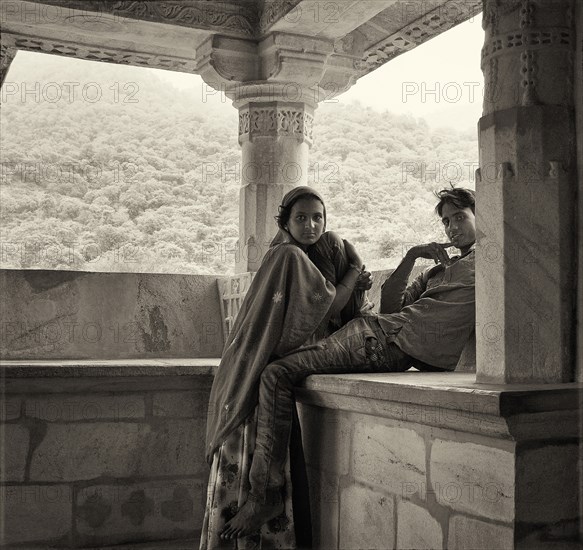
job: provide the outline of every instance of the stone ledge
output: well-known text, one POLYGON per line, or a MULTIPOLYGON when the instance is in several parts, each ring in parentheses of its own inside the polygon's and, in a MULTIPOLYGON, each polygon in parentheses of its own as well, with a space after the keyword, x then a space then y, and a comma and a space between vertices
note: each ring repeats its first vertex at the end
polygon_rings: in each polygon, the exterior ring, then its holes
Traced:
POLYGON ((176 358, 172 359, 148 359, 96 360, 53 360, 49 361, 37 360, 0 360, 0 378, 64 378, 97 377, 188 376, 206 376, 213 375, 220 362, 219 358, 185 359, 176 358))
POLYGON ((465 408, 474 412, 476 403, 482 404, 480 410, 505 415, 527 412, 532 413, 549 411, 578 409, 579 392, 583 392, 583 383, 545 384, 509 384, 503 385, 475 383, 476 373, 458 373, 454 372, 424 373, 416 371, 409 371, 402 373, 368 373, 329 375, 312 375, 305 380, 302 387, 306 390, 311 391, 356 396, 364 398, 425 405, 429 402, 434 405, 446 408, 465 408))
MULTIPOLYGON (((157 541, 137 543, 130 543, 110 546, 86 547, 86 550, 163 550, 167 549, 176 550, 198 550, 200 543, 200 539, 190 539, 186 540, 179 540, 157 541)), ((41 550, 47 550, 47 545, 34 546, 28 545, 26 547, 18 546, 13 546, 14 550, 41 550)), ((7 550, 12 547, 6 546, 7 550)))
POLYGON ((497 385, 475 383, 475 373, 423 373, 410 371, 403 373, 320 375, 308 377, 296 391, 298 403, 330 409, 360 413, 422 425, 439 427, 506 439, 531 440, 549 437, 565 439, 578 437, 579 401, 583 392, 583 383, 523 385, 497 385))

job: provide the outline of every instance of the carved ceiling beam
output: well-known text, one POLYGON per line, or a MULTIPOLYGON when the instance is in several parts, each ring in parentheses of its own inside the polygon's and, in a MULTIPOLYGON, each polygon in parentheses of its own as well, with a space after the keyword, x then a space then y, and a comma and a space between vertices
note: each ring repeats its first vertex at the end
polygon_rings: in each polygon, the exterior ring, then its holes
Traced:
MULTIPOLYGON (((449 29, 469 19, 482 11, 482 0, 464 0, 463 2, 453 1, 444 2, 433 9, 428 11, 413 21, 404 25, 397 31, 392 33, 382 40, 366 48, 360 61, 356 62, 356 67, 366 72, 372 71, 400 54, 410 50, 449 29)), ((364 29, 357 29, 354 34, 363 33, 364 29)))
POLYGON ((2 46, 10 49, 57 55, 92 61, 98 61, 126 65, 154 68, 191 73, 195 72, 196 64, 195 60, 171 55, 156 54, 148 52, 130 50, 126 48, 105 48, 100 45, 81 44, 75 40, 58 40, 46 37, 32 37, 3 32, 2 37, 2 46))
POLYGON ((266 0, 262 16, 260 20, 260 28, 262 33, 271 32, 283 32, 330 39, 339 39, 368 21, 373 17, 389 7, 403 0, 347 0, 333 1, 311 0, 266 0))
POLYGON ((482 8, 482 0, 434 0, 429 4, 400 0, 339 0, 335 3, 315 0, 167 0, 14 0, 3 5, 1 21, 4 44, 12 48, 62 55, 92 60, 151 67, 200 74, 210 86, 227 92, 240 83, 259 81, 286 83, 316 90, 316 102, 334 97, 351 87, 356 80, 398 55, 413 48, 478 13, 482 8))
POLYGON ((27 2, 14 2, 5 8, 6 11, 21 9, 24 17, 33 17, 36 12, 42 19, 43 5, 61 8, 62 14, 66 16, 67 12, 84 12, 88 18, 91 13, 96 17, 103 15, 113 16, 117 19, 129 19, 187 27, 197 29, 217 31, 225 35, 248 37, 254 36, 259 24, 256 1, 252 0, 232 1, 218 0, 46 0, 27 0, 27 2))

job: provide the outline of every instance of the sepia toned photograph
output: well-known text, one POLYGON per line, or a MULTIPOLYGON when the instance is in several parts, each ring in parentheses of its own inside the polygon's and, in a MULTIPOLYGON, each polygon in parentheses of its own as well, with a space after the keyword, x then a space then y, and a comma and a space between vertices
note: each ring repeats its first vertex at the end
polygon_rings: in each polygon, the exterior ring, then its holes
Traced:
POLYGON ((17 550, 578 550, 583 542, 583 0, 1 0, 0 11, 0 549, 17 550))

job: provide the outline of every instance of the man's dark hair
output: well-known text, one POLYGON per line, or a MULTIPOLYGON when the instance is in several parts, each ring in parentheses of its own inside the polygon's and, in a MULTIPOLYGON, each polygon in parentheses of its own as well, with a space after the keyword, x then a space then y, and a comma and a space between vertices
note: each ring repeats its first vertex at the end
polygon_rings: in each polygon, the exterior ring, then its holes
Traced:
POLYGON ((435 208, 435 212, 441 217, 444 204, 451 204, 459 208, 470 208, 475 215, 475 191, 465 188, 453 188, 445 189, 435 193, 435 195, 439 200, 439 201, 435 208))

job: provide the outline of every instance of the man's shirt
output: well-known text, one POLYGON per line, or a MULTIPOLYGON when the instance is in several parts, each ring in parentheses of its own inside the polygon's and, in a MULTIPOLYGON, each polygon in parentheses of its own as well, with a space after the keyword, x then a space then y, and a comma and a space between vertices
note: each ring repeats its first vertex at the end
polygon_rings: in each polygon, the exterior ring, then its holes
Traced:
POLYGON ((384 283, 382 289, 381 313, 378 317, 379 323, 390 341, 394 342, 408 355, 425 363, 450 370, 454 369, 475 325, 475 251, 473 248, 463 256, 452 258, 452 262, 449 266, 438 265, 427 269, 417 276, 408 287, 407 282, 411 271, 394 272, 384 283))

